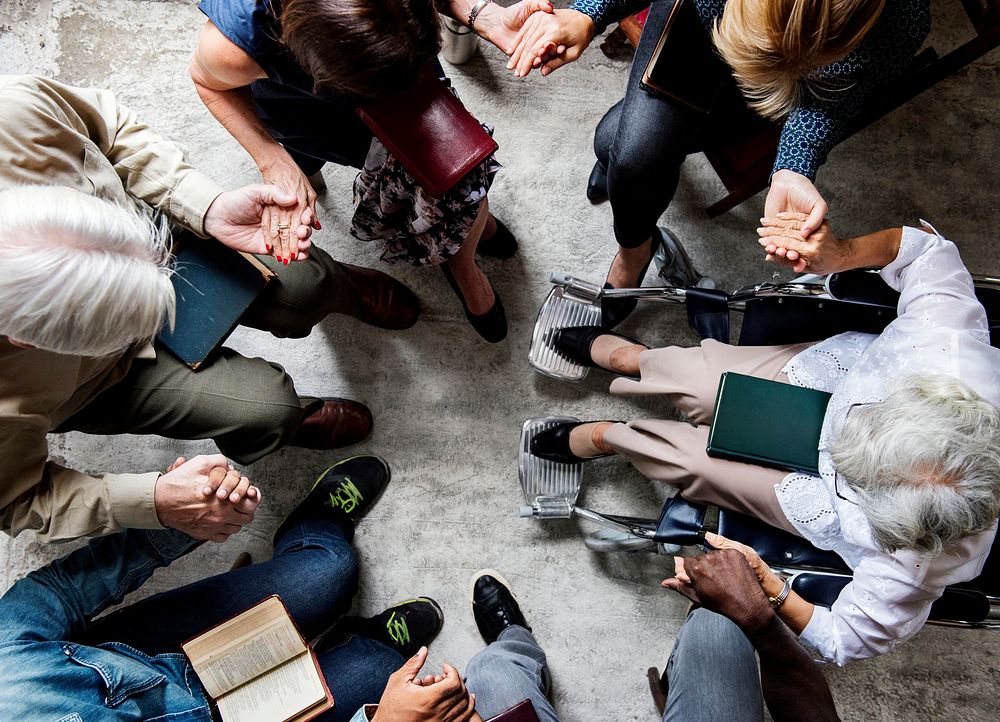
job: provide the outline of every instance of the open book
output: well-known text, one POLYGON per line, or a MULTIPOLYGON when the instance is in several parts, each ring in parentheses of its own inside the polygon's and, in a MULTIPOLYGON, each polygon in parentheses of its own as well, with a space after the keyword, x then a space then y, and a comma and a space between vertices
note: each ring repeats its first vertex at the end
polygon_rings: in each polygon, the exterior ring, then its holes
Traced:
POLYGON ((315 655, 298 630, 280 598, 273 594, 253 607, 183 644, 182 648, 210 697, 215 701, 223 722, 303 722, 334 706, 334 700, 327 686, 315 655))

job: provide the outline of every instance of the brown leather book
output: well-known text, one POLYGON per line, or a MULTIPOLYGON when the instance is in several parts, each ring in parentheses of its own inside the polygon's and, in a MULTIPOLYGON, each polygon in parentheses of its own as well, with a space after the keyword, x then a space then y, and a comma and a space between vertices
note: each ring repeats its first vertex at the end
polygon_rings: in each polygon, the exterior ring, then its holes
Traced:
POLYGON ((452 188, 477 165, 498 149, 498 145, 434 72, 429 70, 424 72, 415 86, 401 93, 367 103, 358 109, 359 116, 421 186, 434 197, 439 197, 452 188))
POLYGON ((497 716, 491 718, 486 722, 539 722, 539 719, 535 711, 532 702, 528 699, 525 700, 497 716))

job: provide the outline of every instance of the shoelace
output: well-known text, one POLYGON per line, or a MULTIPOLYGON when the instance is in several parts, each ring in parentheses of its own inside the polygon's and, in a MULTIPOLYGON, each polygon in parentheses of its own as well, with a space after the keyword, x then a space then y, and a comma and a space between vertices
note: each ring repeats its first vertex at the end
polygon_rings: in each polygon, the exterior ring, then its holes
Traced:
POLYGON ((327 503, 332 509, 339 509, 345 513, 349 514, 355 510, 360 502, 363 501, 363 496, 350 477, 344 477, 335 490, 329 492, 329 496, 327 503))
POLYGON ((407 645, 410 641, 410 636, 407 623, 404 617, 397 616, 395 612, 392 612, 386 623, 386 630, 391 640, 397 645, 401 647, 407 645))

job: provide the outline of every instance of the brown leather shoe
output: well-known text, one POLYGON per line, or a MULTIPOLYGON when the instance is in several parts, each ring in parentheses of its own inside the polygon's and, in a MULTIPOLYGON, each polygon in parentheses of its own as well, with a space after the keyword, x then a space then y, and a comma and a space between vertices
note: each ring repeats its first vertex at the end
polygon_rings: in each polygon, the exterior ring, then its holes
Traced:
POLYGON ((331 449, 353 445, 363 440, 371 433, 373 426, 373 418, 368 408, 359 402, 340 398, 325 399, 322 407, 304 420, 304 421, 288 445, 314 449, 331 449))
POLYGON ((377 270, 345 264, 340 264, 348 271, 351 284, 357 293, 362 309, 355 317, 367 324, 386 329, 404 329, 413 326, 419 317, 420 310, 419 301, 413 292, 402 283, 377 270))

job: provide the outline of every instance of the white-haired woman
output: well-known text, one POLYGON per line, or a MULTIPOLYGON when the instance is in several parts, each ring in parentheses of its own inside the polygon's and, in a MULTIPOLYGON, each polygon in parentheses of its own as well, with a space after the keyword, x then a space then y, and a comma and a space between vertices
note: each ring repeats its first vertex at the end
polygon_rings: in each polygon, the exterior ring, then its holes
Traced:
MULTIPOLYGON (((765 207, 765 216, 791 210, 808 214, 807 232, 817 230, 828 206, 813 182, 830 149, 843 137, 847 124, 870 96, 905 71, 930 29, 929 0, 692 0, 707 37, 731 71, 737 86, 723 89, 708 116, 673 99, 645 91, 640 83, 675 0, 577 0, 567 9, 533 16, 523 26, 509 65, 524 75, 534 66, 546 74, 577 57, 606 26, 649 5, 649 13, 636 51, 624 98, 609 110, 596 128, 594 146, 597 158, 586 193, 592 202, 610 199, 618 248, 606 280, 612 288, 639 286, 658 243, 657 222, 672 200, 685 156, 700 150, 705 140, 731 133, 736 125, 759 124, 753 113, 784 123, 765 207)), ((622 299, 604 305, 603 325, 612 329, 635 308, 634 300, 622 299)), ((683 67, 676 72, 707 75, 697 68, 683 67)))
MULTIPOLYGON (((955 245, 934 232, 914 228, 892 229, 849 240, 836 240, 826 223, 806 241, 800 234, 805 215, 789 214, 764 222, 762 245, 778 259, 794 248, 816 273, 880 266, 882 278, 900 293, 898 316, 879 336, 851 331, 819 343, 763 347, 735 347, 708 340, 699 347, 652 349, 599 328, 566 328, 554 339, 558 349, 574 359, 639 379, 617 378, 610 387, 615 394, 665 394, 693 423, 668 420, 563 424, 536 437, 533 450, 538 456, 566 461, 619 453, 650 478, 676 485, 687 498, 750 514, 839 554, 855 573, 830 610, 812 606, 793 593, 778 610, 789 626, 822 656, 839 664, 887 652, 922 628, 933 602, 946 587, 978 576, 996 537, 1000 498, 1000 350, 991 347, 986 316, 955 245), (793 473, 709 457, 705 450, 720 373, 733 371, 832 392, 819 445, 819 476, 793 473)), ((765 593, 776 596, 784 584, 762 564, 756 564, 765 593)))

